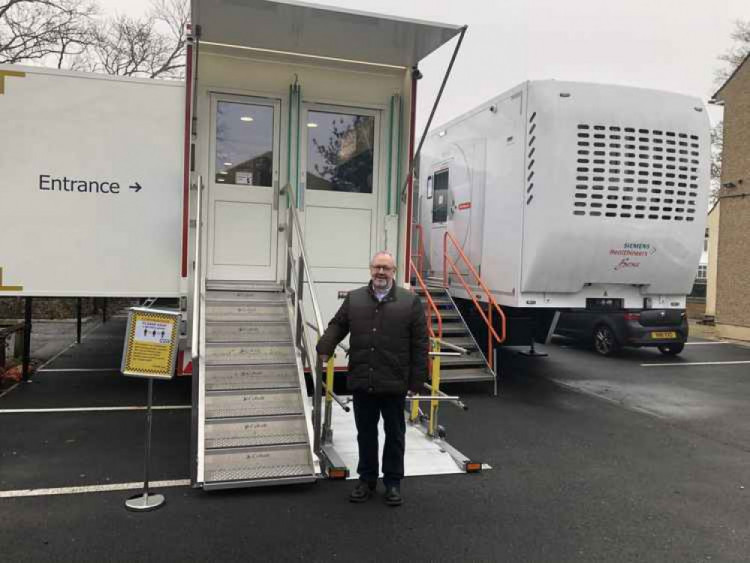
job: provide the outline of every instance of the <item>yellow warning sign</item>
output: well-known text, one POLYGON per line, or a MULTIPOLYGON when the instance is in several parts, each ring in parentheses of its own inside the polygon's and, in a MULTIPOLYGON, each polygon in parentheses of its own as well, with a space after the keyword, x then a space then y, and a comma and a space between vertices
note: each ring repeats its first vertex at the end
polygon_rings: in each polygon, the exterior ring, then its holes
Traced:
POLYGON ((171 378, 175 373, 176 355, 178 344, 180 312, 174 311, 166 311, 141 308, 131 308, 129 316, 121 370, 123 374, 154 378, 167 379, 171 378))

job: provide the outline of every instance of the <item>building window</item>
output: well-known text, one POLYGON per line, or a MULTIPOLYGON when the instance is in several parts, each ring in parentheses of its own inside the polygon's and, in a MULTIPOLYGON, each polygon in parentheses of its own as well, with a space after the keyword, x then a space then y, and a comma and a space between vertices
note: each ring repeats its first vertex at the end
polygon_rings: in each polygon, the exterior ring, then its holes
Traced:
POLYGON ((696 279, 700 280, 704 280, 707 279, 707 266, 705 265, 699 265, 697 274, 696 279))

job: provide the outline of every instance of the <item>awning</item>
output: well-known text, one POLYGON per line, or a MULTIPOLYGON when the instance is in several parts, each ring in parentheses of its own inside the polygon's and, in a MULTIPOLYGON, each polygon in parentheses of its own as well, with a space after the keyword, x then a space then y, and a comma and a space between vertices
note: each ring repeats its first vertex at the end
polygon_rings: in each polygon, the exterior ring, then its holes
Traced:
POLYGON ((405 67, 414 65, 460 32, 460 26, 413 20, 286 0, 192 0, 192 17, 193 29, 200 25, 200 42, 267 50, 405 67))

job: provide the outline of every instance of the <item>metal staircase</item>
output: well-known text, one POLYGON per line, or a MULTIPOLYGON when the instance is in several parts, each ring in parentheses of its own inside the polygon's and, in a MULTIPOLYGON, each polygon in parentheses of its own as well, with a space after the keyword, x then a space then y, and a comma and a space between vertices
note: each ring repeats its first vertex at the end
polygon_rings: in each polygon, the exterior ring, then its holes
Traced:
MULTIPOLYGON (((468 353, 455 356, 446 356, 441 359, 441 371, 440 378, 442 383, 465 382, 497 381, 495 373, 490 367, 485 357, 451 297, 444 287, 428 279, 426 287, 434 303, 438 308, 442 322, 442 342, 464 348, 468 353)), ((420 297, 426 310, 428 305, 424 289, 418 286, 415 290, 420 297)), ((433 331, 437 333, 437 319, 432 317, 433 331)))
POLYGON ((203 489, 221 488, 290 482, 309 482, 315 480, 318 471, 312 449, 309 409, 301 364, 293 342, 288 298, 281 285, 268 283, 206 281, 202 329, 205 351, 201 356, 201 373, 205 374, 203 390, 204 406, 199 424, 203 431, 203 489))

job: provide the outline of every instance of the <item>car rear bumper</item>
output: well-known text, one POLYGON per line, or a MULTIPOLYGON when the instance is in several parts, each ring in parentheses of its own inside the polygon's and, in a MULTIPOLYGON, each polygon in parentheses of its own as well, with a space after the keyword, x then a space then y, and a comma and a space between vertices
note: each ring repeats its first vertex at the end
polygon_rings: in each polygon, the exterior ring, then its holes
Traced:
POLYGON ((687 321, 685 319, 681 325, 651 326, 645 327, 636 321, 628 321, 626 324, 626 331, 625 344, 632 346, 656 346, 668 344, 683 343, 687 342, 689 330, 687 321))

